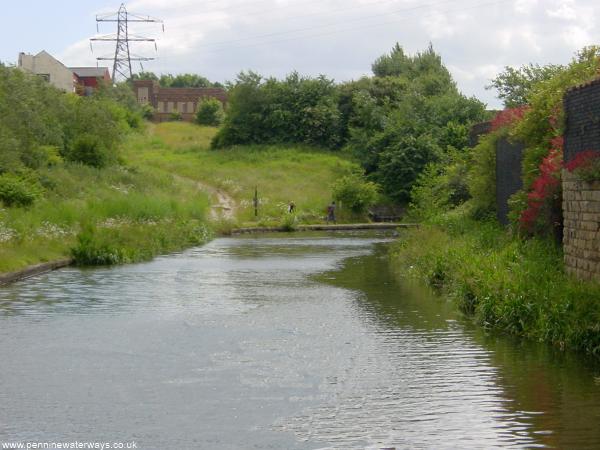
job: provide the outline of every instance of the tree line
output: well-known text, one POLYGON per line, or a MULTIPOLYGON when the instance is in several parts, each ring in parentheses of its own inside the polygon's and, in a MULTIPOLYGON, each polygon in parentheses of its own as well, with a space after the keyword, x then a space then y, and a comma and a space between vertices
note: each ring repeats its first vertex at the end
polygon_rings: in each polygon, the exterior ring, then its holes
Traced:
POLYGON ((407 55, 397 43, 390 52, 381 56, 372 65, 373 76, 366 76, 354 81, 338 83, 324 76, 306 77, 294 72, 281 80, 272 77, 266 78, 254 72, 242 72, 230 86, 227 112, 223 125, 212 143, 215 148, 237 145, 253 144, 300 143, 352 154, 362 165, 368 178, 381 186, 383 193, 396 202, 409 202, 412 187, 420 174, 429 163, 442 160, 447 154, 465 149, 471 123, 483 120, 486 116, 484 103, 461 94, 439 55, 431 47, 414 55, 407 55))
POLYGON ((142 111, 128 85, 102 86, 91 97, 81 97, 74 94, 66 94, 50 85, 39 77, 24 72, 18 69, 0 64, 0 163, 0 201, 8 206, 31 204, 43 190, 44 181, 40 176, 38 169, 64 162, 98 167, 102 167, 118 161, 117 147, 128 130, 141 127, 142 111))

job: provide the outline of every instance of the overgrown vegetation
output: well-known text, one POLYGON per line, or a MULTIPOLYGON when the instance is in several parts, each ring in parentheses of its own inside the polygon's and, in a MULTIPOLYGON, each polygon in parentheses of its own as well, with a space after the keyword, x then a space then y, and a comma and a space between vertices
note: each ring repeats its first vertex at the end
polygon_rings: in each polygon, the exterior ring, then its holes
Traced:
POLYGON ((355 172, 340 178, 332 185, 333 197, 340 202, 344 207, 349 208, 352 213, 357 214, 362 214, 366 212, 368 207, 373 205, 376 201, 378 196, 378 186, 374 183, 366 180, 362 174, 355 172))
MULTIPOLYGON (((210 148, 210 142, 217 132, 217 128, 181 123, 164 123, 154 126, 150 134, 134 136, 125 149, 124 157, 137 166, 144 167, 148 166, 186 179, 216 187, 233 198, 237 205, 236 217, 241 225, 261 225, 278 226, 289 219, 287 212, 289 203, 293 201, 296 206, 296 221, 306 223, 317 223, 323 220, 327 206, 332 200, 332 185, 336 180, 360 170, 359 165, 341 154, 299 145, 265 145, 235 146, 225 149, 214 150, 210 148), (259 200, 258 217, 254 215, 253 198, 257 187, 259 200)), ((340 219, 364 220, 363 216, 353 217, 343 206, 340 219)))
POLYGON ((315 78, 303 77, 294 72, 283 80, 262 77, 254 73, 241 73, 230 90, 227 116, 223 126, 212 143, 215 148, 244 144, 302 144, 347 152, 359 161, 370 181, 380 184, 384 194, 398 202, 405 203, 409 201, 412 186, 428 163, 444 159, 447 154, 466 145, 469 125, 484 118, 484 105, 473 98, 467 98, 460 93, 438 54, 431 48, 414 56, 406 55, 397 44, 389 54, 383 55, 372 66, 375 77, 365 77, 353 82, 337 84, 323 76, 315 78))
POLYGON ((221 102, 217 99, 213 98, 209 98, 204 100, 199 104, 198 109, 196 113, 196 122, 200 125, 214 126, 218 126, 222 123, 224 116, 223 106, 221 102))
POLYGON ((600 286, 577 282, 563 271, 562 252, 552 241, 545 238, 515 239, 493 222, 472 221, 463 213, 456 212, 437 221, 408 232, 395 247, 394 258, 403 273, 417 276, 455 300, 462 310, 473 317, 484 327, 554 344, 560 347, 581 350, 600 357, 600 286))
POLYGON ((207 232, 203 225, 208 199, 193 186, 179 182, 168 175, 147 167, 133 167, 124 159, 121 149, 137 136, 143 124, 140 110, 130 89, 124 85, 103 87, 91 97, 80 97, 58 91, 39 78, 12 68, 0 66, 0 240, 0 272, 15 270, 31 264, 73 255, 78 263, 91 264, 126 262, 146 259, 156 254, 195 244, 206 238, 207 232))
MULTIPOLYGON (((508 68, 492 82, 509 108, 497 114, 491 124, 491 132, 481 138, 475 149, 462 148, 427 166, 412 191, 411 217, 422 220, 422 227, 406 234, 397 246, 394 259, 403 273, 419 277, 456 300, 464 312, 472 315, 484 326, 570 348, 579 349, 600 357, 600 289, 597 284, 577 281, 565 273, 561 246, 556 237, 561 221, 561 179, 564 121, 562 99, 567 89, 599 76, 600 60, 597 48, 582 49, 568 66, 508 68), (510 200, 512 226, 507 230, 496 224, 496 146, 501 139, 518 140, 525 143, 522 173, 525 187, 510 200)), ((594 164, 584 164, 585 154, 579 162, 594 172, 594 164)))

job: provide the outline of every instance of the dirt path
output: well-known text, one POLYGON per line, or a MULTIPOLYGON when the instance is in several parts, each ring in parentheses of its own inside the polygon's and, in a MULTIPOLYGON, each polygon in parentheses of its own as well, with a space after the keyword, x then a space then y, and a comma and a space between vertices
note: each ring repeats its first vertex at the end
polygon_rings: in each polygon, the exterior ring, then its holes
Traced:
POLYGON ((210 219, 215 221, 222 220, 235 221, 236 204, 234 199, 222 190, 210 185, 188 178, 177 175, 174 175, 175 178, 181 181, 194 184, 198 189, 206 193, 210 196, 211 203, 210 212, 210 219))

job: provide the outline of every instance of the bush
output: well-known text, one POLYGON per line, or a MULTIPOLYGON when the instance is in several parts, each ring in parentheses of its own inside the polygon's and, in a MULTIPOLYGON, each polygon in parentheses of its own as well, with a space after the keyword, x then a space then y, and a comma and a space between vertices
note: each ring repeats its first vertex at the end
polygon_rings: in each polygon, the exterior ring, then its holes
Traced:
POLYGON ((35 182, 27 180, 13 174, 7 173, 0 175, 0 201, 7 206, 27 206, 32 204, 39 196, 41 192, 41 187, 35 182))
POLYGON ((155 111, 151 104, 143 104, 141 113, 143 118, 147 120, 152 120, 154 117, 155 111))
POLYGON ((416 219, 426 219, 434 217, 459 206, 471 198, 466 181, 467 177, 469 160, 470 155, 466 152, 452 151, 442 162, 429 164, 421 174, 411 192, 410 214, 416 219))
POLYGON ((89 134, 84 134, 77 137, 73 143, 67 157, 70 161, 77 162, 97 168, 102 168, 115 161, 115 155, 110 152, 98 136, 89 134))
POLYGON ((479 143, 472 151, 472 163, 467 180, 470 194, 472 198, 473 211, 476 217, 486 217, 495 214, 496 210, 496 144, 501 137, 500 132, 496 132, 485 136, 480 139, 479 143))
POLYGON ((204 99, 199 105, 196 115, 196 122, 201 125, 215 126, 219 126, 222 122, 224 117, 223 106, 219 100, 215 98, 204 99))
POLYGON ((60 155, 59 149, 55 146, 42 145, 42 146, 32 148, 21 154, 21 160, 26 166, 32 169, 38 169, 44 167, 54 166, 59 164, 63 161, 60 155))
POLYGON ((367 181, 363 175, 354 173, 341 178, 333 184, 332 188, 333 192, 333 197, 354 213, 359 214, 365 212, 367 208, 376 202, 378 195, 378 187, 375 183, 367 181))
POLYGON ((302 143, 331 148, 339 147, 341 140, 341 116, 337 108, 337 88, 333 81, 322 76, 315 78, 303 77, 294 72, 281 81, 274 78, 264 79, 259 75, 251 72, 240 74, 236 83, 229 93, 227 114, 223 126, 213 140, 213 147, 217 148, 239 144, 292 143, 302 143))
POLYGON ((437 225, 423 225, 407 232, 393 250, 393 258, 404 274, 418 277, 442 291, 444 295, 454 299, 460 309, 473 316, 484 327, 551 343, 559 347, 577 349, 600 357, 600 317, 600 286, 573 279, 564 271, 562 250, 549 239, 535 238, 524 240, 512 237, 493 222, 474 222, 463 215, 447 216, 437 225))
POLYGON ((172 112, 169 116, 169 121, 181 121, 182 119, 182 114, 176 111, 174 112, 172 112))

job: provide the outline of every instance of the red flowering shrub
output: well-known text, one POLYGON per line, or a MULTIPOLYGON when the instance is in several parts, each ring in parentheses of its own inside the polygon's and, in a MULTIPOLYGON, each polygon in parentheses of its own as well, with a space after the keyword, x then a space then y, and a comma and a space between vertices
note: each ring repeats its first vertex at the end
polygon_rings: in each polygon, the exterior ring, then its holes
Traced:
POLYGON ((491 123, 491 131, 494 132, 498 130, 509 126, 522 119, 525 113, 530 108, 526 105, 524 105, 519 107, 506 109, 498 113, 491 123))
POLYGON ((539 167, 540 174, 533 183, 532 189, 527 196, 527 208, 521 213, 520 220, 521 227, 526 231, 532 233, 540 229, 546 229, 549 221, 553 226, 560 225, 553 217, 560 217, 561 211, 561 172, 563 157, 563 152, 564 138, 561 136, 554 138, 551 142, 551 149, 549 153, 542 161, 539 167))
POLYGON ((580 180, 589 182, 593 181, 600 180, 600 152, 591 150, 587 150, 576 155, 574 159, 565 165, 565 167, 569 172, 574 173, 580 180))

